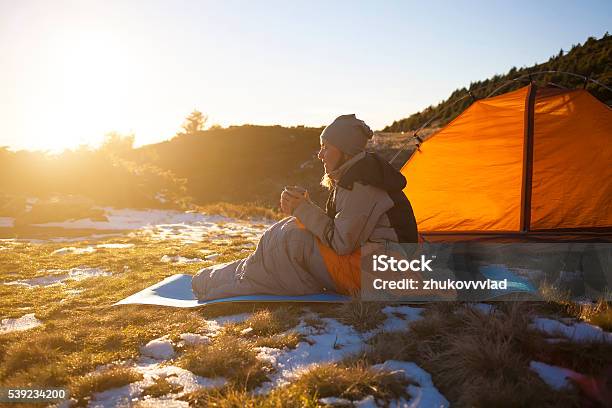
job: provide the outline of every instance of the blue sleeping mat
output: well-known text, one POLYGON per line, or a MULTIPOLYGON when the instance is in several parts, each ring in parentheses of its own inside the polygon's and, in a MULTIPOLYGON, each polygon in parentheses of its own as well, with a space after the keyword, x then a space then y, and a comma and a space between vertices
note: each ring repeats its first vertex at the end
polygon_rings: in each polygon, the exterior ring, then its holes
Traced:
POLYGON ((538 296, 538 291, 534 285, 529 280, 514 273, 505 265, 488 265, 479 268, 479 271, 485 278, 498 281, 505 279, 507 279, 507 289, 490 290, 488 297, 488 299, 493 300, 498 297, 502 297, 508 295, 521 293, 530 294, 534 296, 538 296))
POLYGON ((318 302, 337 303, 350 301, 349 297, 333 293, 323 293, 310 295, 298 296, 266 295, 257 295, 239 296, 213 300, 209 301, 200 301, 196 299, 192 291, 191 283, 192 275, 186 274, 177 274, 168 277, 162 281, 140 291, 114 304, 114 305, 133 304, 145 304, 186 308, 198 307, 218 303, 241 302, 318 302))
MULTIPOLYGON (((268 295, 253 295, 232 297, 207 301, 200 301, 196 299, 192 291, 191 284, 192 275, 186 274, 177 274, 168 277, 160 282, 144 289, 114 304, 114 305, 133 304, 145 304, 186 308, 204 306, 209 304, 239 302, 308 302, 339 303, 351 301, 349 297, 333 293, 326 293, 298 296, 268 295)), ((478 300, 490 300, 512 293, 537 293, 537 289, 528 280, 518 276, 508 270, 505 266, 496 265, 481 267, 479 271, 484 277, 495 280, 508 279, 508 290, 491 290, 486 297, 481 292, 478 300)))

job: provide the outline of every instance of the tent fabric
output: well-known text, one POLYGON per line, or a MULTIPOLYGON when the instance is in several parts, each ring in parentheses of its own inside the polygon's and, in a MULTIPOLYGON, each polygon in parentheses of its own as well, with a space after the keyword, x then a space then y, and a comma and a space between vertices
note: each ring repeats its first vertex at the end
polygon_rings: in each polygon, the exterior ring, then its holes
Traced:
POLYGON ((566 228, 584 228, 612 226, 612 114, 609 108, 601 103, 586 90, 577 90, 550 97, 537 97, 535 105, 533 180, 538 182, 532 182, 531 230, 544 230, 566 228))
POLYGON ((502 95, 477 101, 446 126, 426 140, 403 167, 401 171, 408 181, 404 192, 411 201, 420 232, 440 234, 481 233, 523 233, 534 231, 577 230, 595 228, 612 228, 612 110, 584 90, 560 90, 530 85, 502 95), (535 98, 529 98, 530 92, 535 92, 535 98), (524 216, 527 222, 521 225, 524 216))

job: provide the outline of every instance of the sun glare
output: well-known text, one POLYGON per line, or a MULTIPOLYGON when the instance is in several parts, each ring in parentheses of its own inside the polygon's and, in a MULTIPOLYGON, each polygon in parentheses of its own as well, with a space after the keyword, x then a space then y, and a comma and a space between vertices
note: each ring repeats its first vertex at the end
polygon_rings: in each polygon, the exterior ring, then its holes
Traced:
POLYGON ((135 68, 130 63, 127 53, 123 50, 119 41, 110 35, 102 33, 79 33, 79 35, 65 35, 53 40, 47 67, 41 67, 44 82, 40 86, 31 88, 29 98, 39 109, 35 121, 27 121, 28 133, 39 136, 38 142, 33 148, 49 150, 56 152, 86 144, 94 147, 102 141, 104 134, 114 130, 122 132, 129 131, 125 104, 129 99, 130 77, 135 68))

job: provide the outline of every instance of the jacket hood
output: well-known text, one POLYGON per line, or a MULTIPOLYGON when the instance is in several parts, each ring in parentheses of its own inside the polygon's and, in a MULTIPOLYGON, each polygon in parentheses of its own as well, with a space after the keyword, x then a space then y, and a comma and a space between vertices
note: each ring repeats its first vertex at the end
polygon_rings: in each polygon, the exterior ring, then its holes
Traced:
POLYGON ((338 185, 349 190, 353 188, 353 183, 358 182, 368 185, 374 186, 389 192, 400 191, 404 189, 406 185, 406 181, 405 177, 383 158, 376 154, 367 152, 364 158, 358 161, 345 171, 340 179, 338 185))

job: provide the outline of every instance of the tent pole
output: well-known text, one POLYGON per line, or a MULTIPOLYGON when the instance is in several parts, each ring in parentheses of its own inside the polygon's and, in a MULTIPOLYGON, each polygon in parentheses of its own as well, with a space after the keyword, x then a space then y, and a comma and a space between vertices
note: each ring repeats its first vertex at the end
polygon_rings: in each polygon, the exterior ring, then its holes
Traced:
POLYGON ((521 195, 520 229, 523 233, 530 231, 531 213, 532 180, 533 170, 534 117, 536 95, 537 91, 537 86, 532 82, 529 87, 526 99, 525 106, 523 158, 523 169, 521 195))

